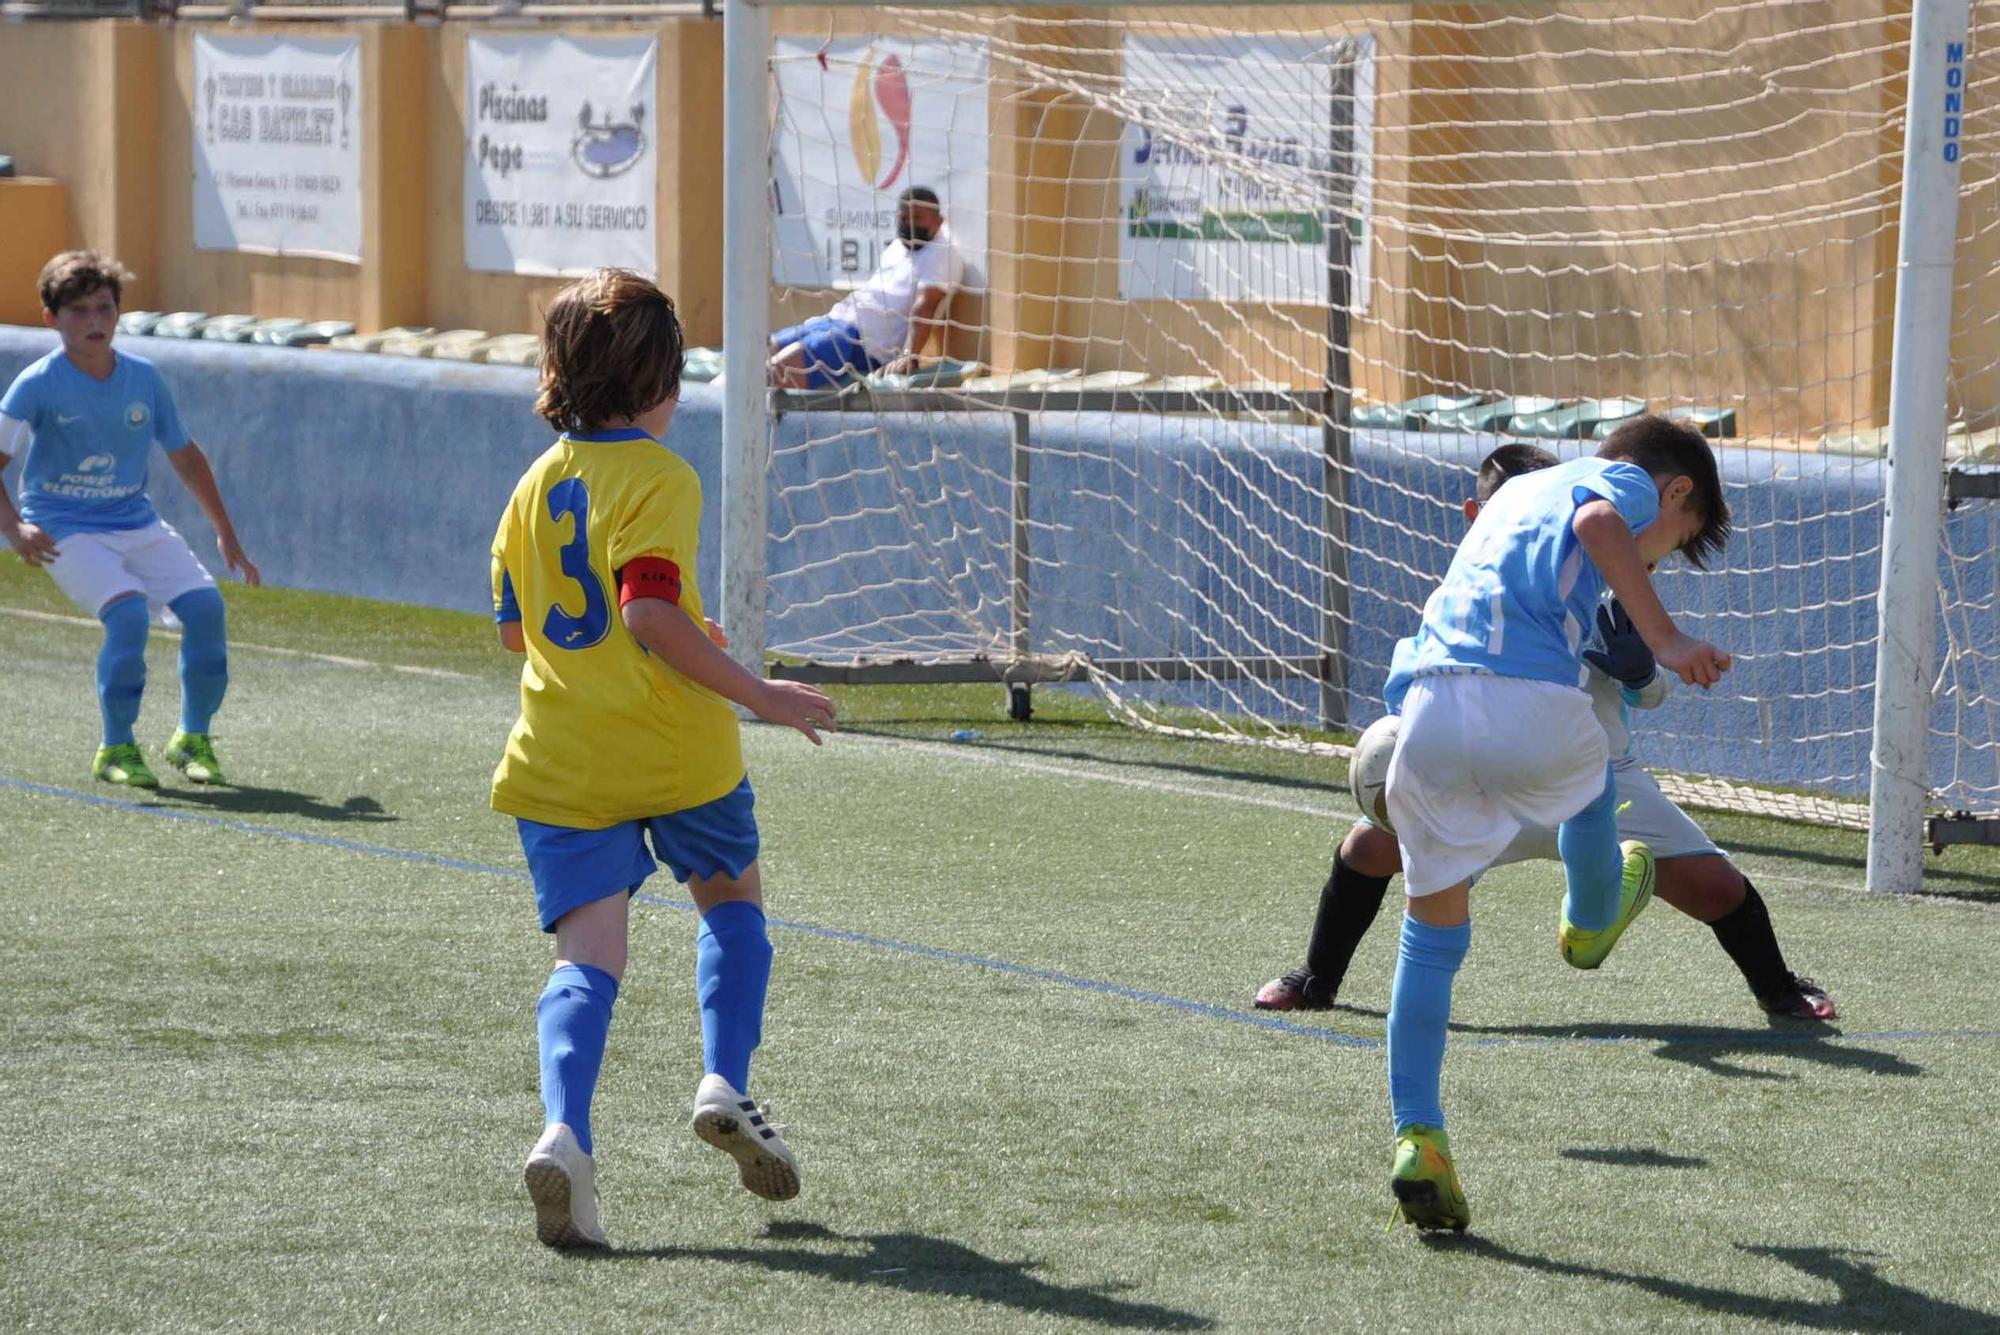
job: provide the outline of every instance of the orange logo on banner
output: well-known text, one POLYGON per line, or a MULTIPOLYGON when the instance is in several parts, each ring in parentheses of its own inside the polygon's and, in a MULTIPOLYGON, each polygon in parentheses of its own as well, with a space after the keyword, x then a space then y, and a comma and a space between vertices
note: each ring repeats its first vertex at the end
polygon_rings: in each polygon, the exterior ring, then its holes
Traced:
POLYGON ((906 72, 899 57, 891 53, 877 67, 871 48, 856 74, 850 93, 850 130, 855 160, 863 176, 878 190, 888 190, 902 174, 908 162, 911 128, 912 101, 906 72), (897 139, 895 158, 886 175, 878 181, 883 149, 875 112, 878 104, 897 139))

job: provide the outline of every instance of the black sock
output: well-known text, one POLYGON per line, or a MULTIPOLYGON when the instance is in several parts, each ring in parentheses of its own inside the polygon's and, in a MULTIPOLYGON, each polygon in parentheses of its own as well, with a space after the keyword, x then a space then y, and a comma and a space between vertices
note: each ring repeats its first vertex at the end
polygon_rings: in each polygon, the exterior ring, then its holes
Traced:
POLYGON ((1324 1000, 1331 1001, 1339 988, 1357 946, 1379 912, 1391 877, 1366 876, 1352 869, 1336 854, 1334 865, 1322 892, 1306 957, 1306 967, 1314 976, 1314 987, 1324 1000))
POLYGON ((1720 944, 1738 966, 1754 994, 1761 998, 1783 993, 1791 984, 1791 975, 1778 944, 1765 903, 1754 886, 1745 876, 1745 898, 1738 908, 1710 924, 1720 944))

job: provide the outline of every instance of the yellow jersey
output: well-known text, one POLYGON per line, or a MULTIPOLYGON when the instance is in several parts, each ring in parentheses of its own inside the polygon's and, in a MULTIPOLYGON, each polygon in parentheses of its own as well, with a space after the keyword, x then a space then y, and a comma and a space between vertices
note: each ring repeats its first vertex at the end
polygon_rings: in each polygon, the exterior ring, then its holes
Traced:
POLYGON ((521 712, 493 777, 491 806, 500 812, 547 824, 589 829, 686 810, 723 797, 744 779, 737 717, 728 702, 652 657, 632 636, 619 613, 621 572, 640 557, 653 576, 651 587, 678 585, 678 605, 700 625, 703 615, 695 576, 701 495, 698 476, 685 461, 636 428, 560 437, 519 480, 499 524, 492 550, 492 579, 497 618, 520 621, 527 652, 521 679, 521 712))

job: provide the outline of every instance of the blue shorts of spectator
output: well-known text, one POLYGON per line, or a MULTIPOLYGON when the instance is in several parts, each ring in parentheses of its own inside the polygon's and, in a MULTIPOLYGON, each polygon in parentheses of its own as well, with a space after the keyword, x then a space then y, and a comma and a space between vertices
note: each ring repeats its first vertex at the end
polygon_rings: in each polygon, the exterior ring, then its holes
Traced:
POLYGON ((881 364, 870 356, 861 342, 858 326, 826 316, 819 316, 779 331, 772 337, 775 347, 781 350, 796 342, 803 345, 808 388, 821 389, 836 386, 850 374, 865 375, 877 369, 881 364))

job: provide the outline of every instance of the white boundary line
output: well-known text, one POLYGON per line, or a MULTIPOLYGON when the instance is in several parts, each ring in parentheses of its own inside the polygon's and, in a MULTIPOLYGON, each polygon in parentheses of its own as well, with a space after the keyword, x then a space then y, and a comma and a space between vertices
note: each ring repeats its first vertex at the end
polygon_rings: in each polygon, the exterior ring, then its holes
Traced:
MULTIPOLYGON (((476 680, 475 675, 446 669, 414 665, 389 663, 344 656, 312 652, 233 639, 228 642, 231 648, 324 663, 352 669, 389 671, 412 675, 451 680, 476 680)), ((0 607, 0 614, 27 620, 89 628, 98 627, 101 623, 91 618, 26 609, 0 607)), ((154 624, 153 633, 177 639, 181 632, 154 624)))
MULTIPOLYGON (((1169 795, 1239 804, 1331 821, 1360 819, 1346 808, 1271 797, 1231 789, 1160 780, 1109 771, 1084 762, 1044 759, 959 744, 872 734, 834 734, 842 740, 947 758, 958 762, 1004 768, 1065 779, 1090 781, 1169 795)), ((232 640, 231 647, 361 670, 381 670, 439 679, 481 681, 476 675, 446 669, 377 661, 232 640)), ((1855 882, 1764 872, 1757 879, 1769 882, 1866 894, 1865 886, 1855 882)), ((0 615, 87 628, 101 624, 90 618, 0 606, 0 615)), ((1918 897, 1927 903, 1961 905, 1991 912, 2000 911, 2000 907, 1961 900, 1918 897)), ((179 632, 155 627, 156 632, 178 639, 179 632)))

